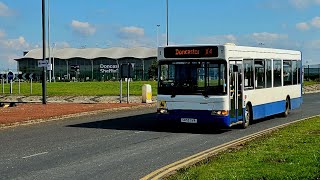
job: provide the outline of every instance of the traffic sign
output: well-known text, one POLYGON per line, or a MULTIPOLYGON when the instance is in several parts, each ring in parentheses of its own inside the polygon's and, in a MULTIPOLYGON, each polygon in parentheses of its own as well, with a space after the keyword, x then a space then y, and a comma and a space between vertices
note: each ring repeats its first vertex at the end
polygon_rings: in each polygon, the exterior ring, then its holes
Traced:
POLYGON ((36 74, 30 73, 26 75, 27 78, 33 80, 31 79, 35 79, 35 75, 36 74))
POLYGON ((48 65, 48 60, 38 60, 38 67, 47 67, 48 65))
POLYGON ((130 63, 126 64, 121 64, 120 69, 120 77, 123 78, 132 78, 134 75, 134 63, 130 63))
POLYGON ((7 76, 8 78, 8 80, 13 80, 15 76, 14 76, 13 72, 8 72, 7 76))
POLYGON ((23 76, 25 74, 18 74, 17 78, 20 79, 24 79, 23 76))
POLYGON ((6 79, 7 78, 7 74, 0 74, 0 79, 6 79))

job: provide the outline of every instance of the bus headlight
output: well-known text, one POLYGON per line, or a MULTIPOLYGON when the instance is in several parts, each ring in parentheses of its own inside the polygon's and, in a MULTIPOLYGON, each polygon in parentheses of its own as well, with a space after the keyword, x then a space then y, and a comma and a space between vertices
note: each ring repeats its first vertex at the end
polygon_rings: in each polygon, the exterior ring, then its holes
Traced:
POLYGON ((160 114, 168 114, 168 110, 166 109, 160 108, 156 110, 158 111, 157 112, 160 114))
POLYGON ((215 110, 213 111, 212 111, 211 115, 216 115, 227 116, 229 114, 227 110, 215 110))
POLYGON ((167 107, 166 101, 159 101, 158 104, 158 108, 164 109, 168 108, 167 107))

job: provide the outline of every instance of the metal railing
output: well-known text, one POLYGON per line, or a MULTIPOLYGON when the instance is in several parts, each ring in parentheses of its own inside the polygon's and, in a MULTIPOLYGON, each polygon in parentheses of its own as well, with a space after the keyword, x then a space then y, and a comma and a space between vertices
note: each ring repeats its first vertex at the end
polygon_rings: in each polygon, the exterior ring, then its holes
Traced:
POLYGON ((308 80, 319 81, 320 83, 320 64, 315 64, 313 65, 305 65, 303 66, 304 74, 303 72, 304 78, 304 80, 308 80))

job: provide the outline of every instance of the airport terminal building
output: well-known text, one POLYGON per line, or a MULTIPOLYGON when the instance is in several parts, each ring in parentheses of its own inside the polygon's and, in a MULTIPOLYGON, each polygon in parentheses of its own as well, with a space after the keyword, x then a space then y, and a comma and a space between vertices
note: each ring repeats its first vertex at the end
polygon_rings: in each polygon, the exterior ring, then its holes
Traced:
MULTIPOLYGON (((72 48, 55 49, 50 52, 51 61, 53 65, 52 68, 52 77, 56 80, 68 80, 89 81, 94 80, 98 81, 119 80, 120 65, 130 63, 134 66, 134 80, 148 80, 149 78, 148 71, 151 65, 157 58, 157 50, 154 48, 149 48, 139 47, 137 48, 84 48, 80 49, 72 48)), ((34 73, 37 80, 40 80, 43 68, 38 67, 38 61, 42 60, 42 49, 38 48, 24 53, 24 57, 16 59, 18 66, 18 71, 25 73, 34 73)), ((47 61, 50 54, 47 51, 47 61)))

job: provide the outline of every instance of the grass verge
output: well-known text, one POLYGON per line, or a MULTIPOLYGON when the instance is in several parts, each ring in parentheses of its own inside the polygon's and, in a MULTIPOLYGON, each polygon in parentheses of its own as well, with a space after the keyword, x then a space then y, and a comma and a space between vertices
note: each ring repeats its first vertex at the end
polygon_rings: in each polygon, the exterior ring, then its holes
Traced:
MULTIPOLYGON (((119 95, 120 91, 120 84, 118 81, 114 82, 108 82, 63 82, 47 83, 47 92, 48 96, 88 96, 111 95, 109 96, 115 95, 119 95)), ((16 81, 13 85, 13 94, 16 95, 22 95, 26 96, 33 95, 42 95, 42 83, 32 83, 32 94, 30 94, 30 88, 31 84, 26 82, 21 83, 20 88, 20 94, 19 93, 18 83, 16 81)), ((142 92, 142 86, 145 84, 151 84, 153 96, 157 94, 157 81, 134 81, 130 83, 130 95, 137 95, 141 96, 142 92)), ((5 83, 4 91, 5 89, 5 94, 9 94, 10 90, 9 91, 10 85, 5 83)), ((127 90, 127 83, 123 81, 123 95, 125 95, 127 90)), ((2 86, 1 89, 2 92, 2 86)))
POLYGON ((313 85, 320 84, 320 82, 316 81, 306 81, 306 79, 303 83, 304 86, 309 86, 313 85))
POLYGON ((320 179, 320 117, 318 117, 294 124, 248 143, 244 146, 231 149, 211 158, 197 164, 189 168, 180 170, 178 173, 167 178, 171 180, 182 179, 238 179, 320 179))

